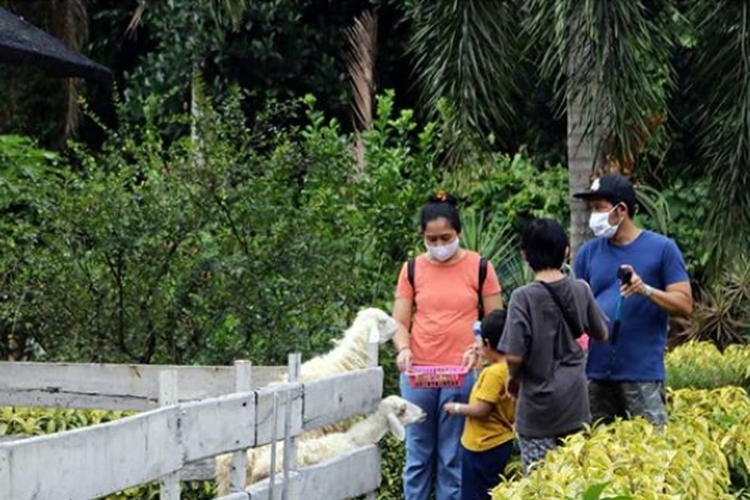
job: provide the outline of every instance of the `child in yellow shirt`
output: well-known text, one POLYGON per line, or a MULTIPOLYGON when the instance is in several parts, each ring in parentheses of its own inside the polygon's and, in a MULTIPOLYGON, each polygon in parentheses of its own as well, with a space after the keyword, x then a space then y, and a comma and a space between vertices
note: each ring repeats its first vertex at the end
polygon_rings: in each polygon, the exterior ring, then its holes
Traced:
POLYGON ((446 403, 444 410, 451 415, 466 417, 461 443, 462 483, 461 500, 483 500, 491 498, 489 491, 500 482, 499 476, 503 473, 512 451, 513 427, 515 411, 515 402, 505 390, 508 371, 504 356, 496 350, 505 325, 506 311, 496 310, 487 315, 482 324, 481 333, 483 344, 482 351, 485 358, 490 364, 482 371, 470 394, 469 404, 446 403))

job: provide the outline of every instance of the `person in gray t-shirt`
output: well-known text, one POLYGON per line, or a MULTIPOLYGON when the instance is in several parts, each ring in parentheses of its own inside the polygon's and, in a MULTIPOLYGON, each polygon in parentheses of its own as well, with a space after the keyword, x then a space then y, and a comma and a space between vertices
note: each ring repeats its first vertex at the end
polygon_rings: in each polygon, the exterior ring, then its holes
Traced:
POLYGON ((568 239, 561 224, 549 219, 537 219, 527 226, 523 232, 521 246, 522 256, 535 273, 535 281, 514 291, 510 299, 505 329, 497 349, 505 353, 509 369, 508 392, 517 397, 516 426, 524 469, 527 474, 531 464, 544 458, 547 452, 559 443, 560 438, 580 430, 591 420, 585 371, 586 353, 576 340, 585 332, 596 341, 605 341, 607 336, 606 318, 598 307, 591 291, 585 282, 567 277, 560 271, 569 251, 568 239))

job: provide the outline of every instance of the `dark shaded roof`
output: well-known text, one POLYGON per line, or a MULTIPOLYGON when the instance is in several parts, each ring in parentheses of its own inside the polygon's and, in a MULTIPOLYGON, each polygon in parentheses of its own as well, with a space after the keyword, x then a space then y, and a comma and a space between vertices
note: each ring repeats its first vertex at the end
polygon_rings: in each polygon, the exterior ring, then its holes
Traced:
POLYGON ((91 60, 55 37, 18 17, 5 9, 0 8, 0 63, 5 64, 29 65, 39 68, 52 75, 60 77, 80 77, 90 79, 109 80, 113 74, 109 69, 91 60))

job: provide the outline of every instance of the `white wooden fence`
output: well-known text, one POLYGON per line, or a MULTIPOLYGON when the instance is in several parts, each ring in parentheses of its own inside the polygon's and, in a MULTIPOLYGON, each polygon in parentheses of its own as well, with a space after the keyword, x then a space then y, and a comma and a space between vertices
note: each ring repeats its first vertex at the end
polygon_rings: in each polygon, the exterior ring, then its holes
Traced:
POLYGON ((359 414, 373 412, 382 398, 383 372, 376 367, 305 383, 295 382, 295 363, 290 362, 290 382, 267 387, 268 381, 277 380, 285 367, 251 367, 248 362, 237 362, 234 367, 212 367, 34 363, 0 362, 0 406, 18 406, 128 410, 148 410, 121 420, 51 435, 0 443, 0 500, 64 499, 83 500, 100 497, 133 486, 161 480, 163 499, 179 498, 178 479, 205 479, 212 476, 214 456, 234 452, 233 465, 239 468, 232 476, 232 485, 238 492, 224 499, 278 499, 335 500, 371 493, 377 489, 381 480, 379 451, 376 446, 363 447, 339 458, 304 469, 290 470, 291 456, 286 456, 285 477, 274 477, 244 490, 244 458, 246 449, 286 439, 290 455, 294 449, 293 436, 359 414), (188 463, 208 463, 198 474, 185 474, 188 463))

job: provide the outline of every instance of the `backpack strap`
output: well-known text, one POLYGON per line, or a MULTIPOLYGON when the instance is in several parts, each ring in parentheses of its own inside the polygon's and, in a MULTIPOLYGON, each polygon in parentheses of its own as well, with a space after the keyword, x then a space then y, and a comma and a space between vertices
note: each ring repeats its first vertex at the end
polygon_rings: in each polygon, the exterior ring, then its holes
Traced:
MULTIPOLYGON (((478 298, 478 319, 481 321, 484 317, 484 308, 482 292, 487 275, 488 259, 484 257, 481 257, 479 263, 478 286, 477 292, 478 298)), ((407 262, 407 278, 413 290, 413 297, 412 301, 414 310, 416 310, 416 299, 415 276, 415 258, 410 258, 407 262)))
POLYGON ((415 258, 410 258, 407 262, 407 278, 413 290, 412 309, 416 311, 416 299, 415 276, 415 258))
POLYGON ((481 256, 479 264, 479 276, 477 293, 478 295, 478 317, 479 321, 482 321, 484 317, 484 308, 482 292, 484 283, 485 283, 487 275, 488 259, 481 256))

